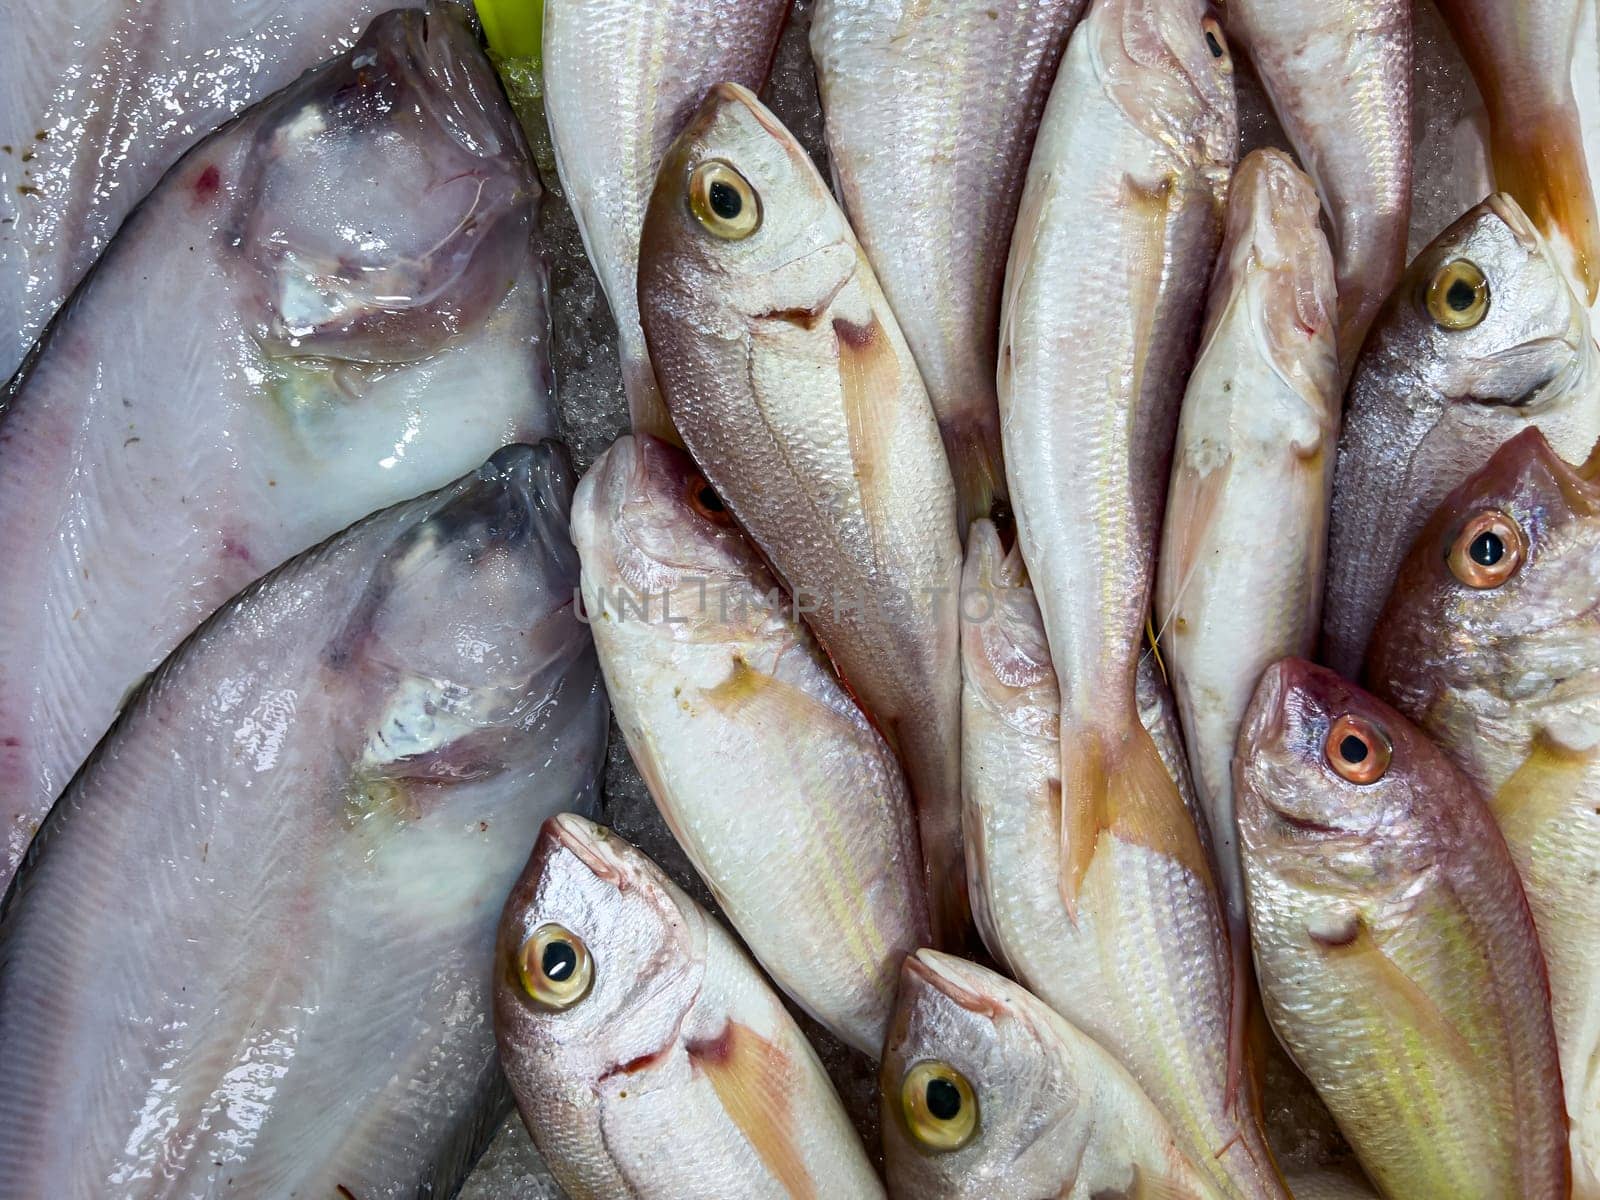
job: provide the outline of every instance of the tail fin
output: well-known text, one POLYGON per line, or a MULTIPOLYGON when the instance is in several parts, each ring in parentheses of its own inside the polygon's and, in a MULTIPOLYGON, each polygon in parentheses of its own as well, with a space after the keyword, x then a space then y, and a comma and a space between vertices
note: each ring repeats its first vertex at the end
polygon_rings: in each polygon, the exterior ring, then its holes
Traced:
POLYGON ((1071 726, 1062 720, 1062 830, 1060 890, 1069 913, 1076 921, 1080 890, 1105 835, 1166 855, 1214 887, 1208 860, 1191 816, 1150 735, 1135 717, 1120 731, 1071 726))
POLYGON ((948 423, 941 421, 941 429, 957 493, 958 527, 964 541, 973 522, 980 519, 996 520, 1003 536, 1009 534, 1009 518, 1006 506, 1007 486, 1002 462, 997 422, 959 420, 948 423))
POLYGON ((1511 193, 1543 233, 1572 260, 1563 264, 1573 273, 1576 290, 1586 306, 1593 305, 1600 290, 1600 224, 1576 108, 1557 112, 1515 129, 1495 129, 1493 154, 1497 188, 1511 193))
POLYGON ((683 447, 683 440, 677 431, 666 405, 650 361, 642 356, 637 359, 626 359, 623 364, 624 385, 629 404, 632 430, 635 434, 648 434, 678 447, 683 447))

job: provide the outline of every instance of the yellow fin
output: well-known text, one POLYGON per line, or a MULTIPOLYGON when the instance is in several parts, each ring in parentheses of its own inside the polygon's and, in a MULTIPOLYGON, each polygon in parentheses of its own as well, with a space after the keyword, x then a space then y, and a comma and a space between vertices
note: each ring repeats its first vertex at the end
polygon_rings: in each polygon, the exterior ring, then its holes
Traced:
POLYGON ((1209 863, 1190 814, 1153 741, 1143 726, 1136 723, 1114 746, 1096 730, 1062 728, 1062 778, 1063 800, 1060 886, 1063 900, 1074 920, 1081 886, 1097 851, 1103 833, 1166 855, 1212 886, 1209 863))
POLYGON ((1361 917, 1355 916, 1349 933, 1332 939, 1312 934, 1312 939, 1328 956, 1340 958, 1360 967, 1386 1010, 1409 1015, 1421 1032, 1445 1050, 1459 1063, 1470 1066, 1474 1060, 1472 1048, 1464 1036, 1441 1010, 1432 997, 1384 952, 1361 917))
POLYGON ((1130 1180, 1126 1187, 1118 1189, 1102 1189, 1092 1193, 1091 1200, 1201 1200, 1201 1193, 1185 1183, 1167 1177, 1146 1174, 1138 1164, 1133 1164, 1130 1180))
POLYGON ((883 493, 891 430, 897 418, 901 371, 892 340, 876 316, 864 328, 836 318, 833 324, 838 351, 838 368, 851 456, 871 531, 881 530, 888 499, 883 493))
POLYGON ((1511 132, 1498 127, 1493 130, 1495 186, 1513 196, 1548 239, 1566 244, 1576 257, 1576 287, 1586 307, 1593 304, 1600 289, 1600 235, 1585 149, 1575 112, 1532 122, 1511 132))
POLYGON ((731 1020, 718 1038, 688 1045, 689 1057, 710 1082, 724 1111, 747 1139, 773 1176, 798 1200, 815 1200, 816 1192, 795 1140, 798 1131, 789 1104, 792 1062, 788 1054, 747 1027, 731 1020))
POLYGON ((819 725, 848 737, 865 741, 871 740, 865 716, 858 722, 802 689, 753 667, 739 654, 734 654, 728 676, 700 693, 705 702, 725 715, 779 730, 814 729, 819 725))
POLYGON ((1166 518, 1168 526, 1178 531, 1176 542, 1171 547, 1171 560, 1159 563, 1160 575, 1171 584, 1159 598, 1166 611, 1159 613, 1161 622, 1151 640, 1153 645, 1167 633, 1179 610, 1182 599, 1193 579, 1209 540, 1217 509, 1227 489, 1232 467, 1231 459, 1226 466, 1203 473, 1183 464, 1174 470, 1166 518))
POLYGON ((1529 843, 1538 826, 1558 815, 1574 798, 1585 784, 1593 762, 1592 753, 1567 749, 1540 733, 1535 738, 1527 759, 1502 785, 1490 802, 1491 809, 1508 841, 1521 845, 1529 843))

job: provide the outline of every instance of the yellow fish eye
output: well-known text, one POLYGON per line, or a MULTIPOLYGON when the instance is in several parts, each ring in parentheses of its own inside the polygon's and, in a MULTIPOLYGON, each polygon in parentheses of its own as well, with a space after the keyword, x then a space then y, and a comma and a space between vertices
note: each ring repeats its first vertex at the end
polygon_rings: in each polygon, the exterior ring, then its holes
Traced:
POLYGON ((564 1010, 579 1002, 588 994, 593 981, 593 962, 585 944, 577 935, 557 924, 547 924, 538 928, 521 946, 516 957, 517 970, 524 991, 536 1004, 553 1011, 564 1010))
POLYGON ((1213 59, 1217 60, 1220 69, 1226 74, 1232 74, 1232 63, 1228 44, 1220 23, 1213 18, 1207 17, 1202 21, 1202 34, 1208 51, 1213 59))
POLYGON ((1450 570, 1461 583, 1478 590, 1496 589, 1516 574, 1526 557, 1527 547, 1525 536, 1517 523, 1500 511, 1488 510, 1476 514, 1465 523, 1452 544, 1447 559, 1450 570))
POLYGON ((741 240, 752 235, 760 227, 762 215, 759 197, 746 179, 728 163, 718 160, 701 163, 690 176, 689 199, 691 211, 704 228, 713 235, 728 240, 741 240))
POLYGON ((1491 297, 1488 280, 1477 265, 1465 259, 1457 259, 1446 263, 1437 270, 1429 284, 1426 295, 1426 304, 1430 317, 1442 328, 1454 331, 1471 329, 1481 323, 1489 311, 1491 297))
POLYGON ((914 1140, 927 1150, 937 1153, 956 1151, 967 1145, 977 1133, 979 1110, 976 1096, 967 1079, 946 1062, 924 1061, 913 1066, 905 1075, 901 1089, 901 1108, 906 1127, 914 1140))

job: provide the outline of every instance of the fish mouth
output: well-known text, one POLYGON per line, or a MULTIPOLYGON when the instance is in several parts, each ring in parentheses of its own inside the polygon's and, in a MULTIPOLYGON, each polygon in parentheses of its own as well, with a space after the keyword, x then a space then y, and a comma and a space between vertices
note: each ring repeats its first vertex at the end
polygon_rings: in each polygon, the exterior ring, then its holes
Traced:
POLYGON ((906 982, 926 986, 966 1011, 991 1019, 1005 1012, 1005 1006, 980 990, 981 984, 969 975, 963 960, 924 947, 904 960, 903 972, 906 982))
POLYGON ((627 863, 614 844, 618 837, 607 828, 573 813, 559 813, 547 820, 541 833, 541 841, 569 852, 598 878, 619 890, 626 890, 631 872, 627 863))

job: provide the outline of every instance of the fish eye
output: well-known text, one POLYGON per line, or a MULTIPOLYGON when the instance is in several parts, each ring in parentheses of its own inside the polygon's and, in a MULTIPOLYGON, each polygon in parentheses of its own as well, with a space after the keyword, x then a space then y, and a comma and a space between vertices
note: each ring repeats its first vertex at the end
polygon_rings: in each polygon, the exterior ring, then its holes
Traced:
POLYGON ((1475 589, 1485 590, 1499 587, 1517 573, 1526 556, 1527 547, 1526 538, 1517 523, 1499 511, 1490 510, 1476 514, 1466 522, 1451 545, 1447 559, 1451 571, 1460 582, 1475 589))
POLYGON ((560 925, 548 923, 538 928, 519 948, 516 964, 523 990, 538 1006, 559 1012, 574 1005, 587 995, 593 981, 593 963, 583 939, 560 925))
POLYGON ((696 475, 689 480, 686 491, 687 501, 691 509, 703 518, 715 524, 724 526, 731 525, 732 519, 719 495, 705 477, 696 475))
POLYGON ((1430 316, 1442 328, 1454 331, 1472 329, 1483 321, 1490 307, 1490 291, 1487 278, 1477 265, 1465 259, 1457 259, 1446 263, 1438 269, 1427 288, 1426 303, 1430 316))
POLYGON ((1212 18, 1206 18, 1202 23, 1202 33, 1208 50, 1213 58, 1217 60, 1224 71, 1231 72, 1232 64, 1227 42, 1219 22, 1212 18))
POLYGON ((971 1141, 978 1128, 978 1102, 972 1087, 963 1075, 946 1062, 925 1061, 916 1064, 905 1075, 901 1089, 901 1110, 907 1129, 915 1141, 926 1150, 937 1153, 959 1150, 971 1141))
POLYGON ((728 240, 741 240, 750 236, 760 227, 762 216, 759 198, 749 182, 727 162, 712 160, 701 164, 692 172, 689 188, 690 208, 697 220, 713 235, 728 240))
POLYGON ((1392 748, 1389 739, 1375 724, 1359 717, 1344 714, 1332 723, 1325 745, 1325 756, 1332 769, 1343 779, 1361 785, 1375 783, 1385 775, 1392 759, 1392 748))

